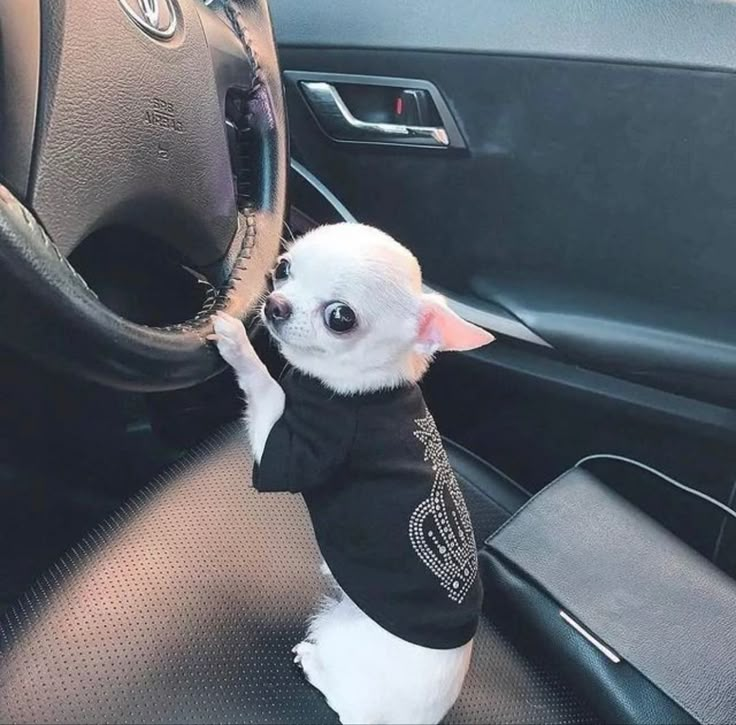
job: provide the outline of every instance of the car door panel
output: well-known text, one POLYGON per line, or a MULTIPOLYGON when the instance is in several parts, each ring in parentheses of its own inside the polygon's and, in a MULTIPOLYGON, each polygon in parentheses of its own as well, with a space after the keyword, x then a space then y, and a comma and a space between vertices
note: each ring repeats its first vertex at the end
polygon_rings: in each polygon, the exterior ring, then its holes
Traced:
POLYGON ((732 235, 736 220, 736 169, 722 149, 736 145, 736 129, 729 119, 736 100, 736 84, 728 73, 576 61, 433 53, 398 53, 362 50, 334 51, 293 49, 283 51, 285 66, 302 70, 342 71, 429 78, 441 89, 467 141, 468 151, 387 149, 336 144, 321 133, 295 83, 288 85, 294 154, 330 187, 339 189, 344 203, 363 220, 388 229, 420 254, 428 281, 482 308, 503 309, 571 359, 669 389, 714 399, 736 394, 733 372, 736 368, 736 300, 732 294, 736 256, 732 235))
MULTIPOLYGON (((449 434, 535 490, 588 452, 610 451, 644 460, 727 502, 735 490, 736 386, 736 170, 730 150, 736 148, 736 45, 736 5, 705 1, 495 0, 456 3, 319 1, 303 7, 291 0, 271 2, 287 85, 293 157, 359 220, 385 228, 419 255, 427 284, 447 294, 466 317, 499 332, 499 341, 485 351, 438 361, 427 379, 428 396, 449 434), (464 148, 401 148, 335 142, 324 133, 297 80, 304 72, 416 79, 431 83, 442 96, 464 141, 464 148)), ((634 483, 627 492, 716 560, 736 535, 722 517, 679 502, 667 490, 639 490, 634 483)))

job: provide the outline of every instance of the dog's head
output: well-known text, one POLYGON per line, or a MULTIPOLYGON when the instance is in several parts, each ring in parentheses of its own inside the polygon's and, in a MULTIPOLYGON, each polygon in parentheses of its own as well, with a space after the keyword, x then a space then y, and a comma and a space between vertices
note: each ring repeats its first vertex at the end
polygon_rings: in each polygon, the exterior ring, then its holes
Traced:
POLYGON ((404 247, 383 232, 368 226, 345 223, 317 228, 300 239, 279 260, 272 273, 273 290, 266 298, 261 313, 263 321, 285 357, 294 367, 319 379, 330 388, 341 393, 360 393, 417 381, 424 373, 433 355, 441 350, 469 350, 491 342, 493 338, 489 333, 463 320, 448 308, 441 296, 422 292, 421 270, 416 258, 404 247))

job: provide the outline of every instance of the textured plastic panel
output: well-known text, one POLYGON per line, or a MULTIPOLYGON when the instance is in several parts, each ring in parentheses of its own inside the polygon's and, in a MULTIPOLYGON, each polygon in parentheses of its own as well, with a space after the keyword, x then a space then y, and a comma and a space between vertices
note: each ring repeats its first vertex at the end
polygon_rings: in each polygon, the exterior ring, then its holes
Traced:
POLYGON ((306 3, 299 0, 270 0, 279 44, 307 47, 381 48, 553 56, 724 68, 736 68, 736 4, 719 0, 459 0, 453 3, 446 0, 427 0, 404 2, 393 0, 374 0, 368 3, 361 0, 314 0, 306 3))

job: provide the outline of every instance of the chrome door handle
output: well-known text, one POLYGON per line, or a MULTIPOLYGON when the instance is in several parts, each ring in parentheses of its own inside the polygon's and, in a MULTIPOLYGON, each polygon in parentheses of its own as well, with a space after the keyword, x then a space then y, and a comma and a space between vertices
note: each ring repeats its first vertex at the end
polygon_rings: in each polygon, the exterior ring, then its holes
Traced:
POLYGON ((399 124, 368 122, 360 120, 353 115, 334 86, 330 83, 319 81, 304 81, 300 85, 319 123, 327 134, 338 140, 358 142, 440 147, 449 147, 449 138, 445 128, 432 126, 415 126, 399 124))

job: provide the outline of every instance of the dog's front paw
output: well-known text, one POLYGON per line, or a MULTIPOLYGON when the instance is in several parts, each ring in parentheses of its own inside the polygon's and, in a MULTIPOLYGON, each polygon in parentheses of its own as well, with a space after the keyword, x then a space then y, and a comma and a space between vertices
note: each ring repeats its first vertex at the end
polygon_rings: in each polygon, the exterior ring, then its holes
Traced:
POLYGON ((228 364, 235 368, 240 367, 250 359, 256 356, 242 322, 223 312, 218 312, 212 319, 215 333, 207 337, 216 343, 219 353, 228 364))

